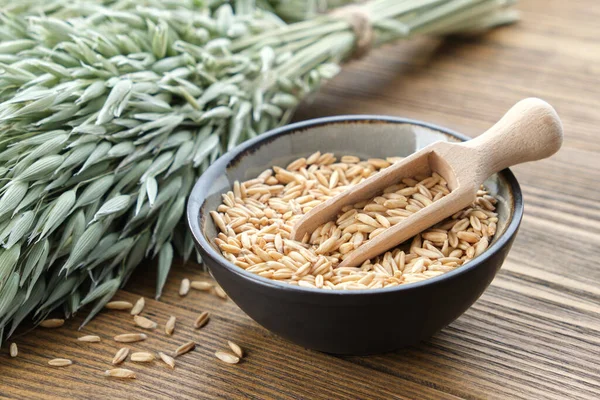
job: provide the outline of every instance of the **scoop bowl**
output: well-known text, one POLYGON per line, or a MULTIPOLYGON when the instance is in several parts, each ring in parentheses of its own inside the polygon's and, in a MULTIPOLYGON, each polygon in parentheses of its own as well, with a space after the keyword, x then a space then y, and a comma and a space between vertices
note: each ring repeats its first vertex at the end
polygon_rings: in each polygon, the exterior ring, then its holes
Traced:
POLYGON ((188 202, 188 222, 198 250, 213 276, 237 305, 263 327, 303 347, 340 355, 366 355, 396 350, 428 338, 460 316, 475 302, 491 282, 506 257, 518 230, 523 212, 522 193, 514 176, 507 168, 484 182, 488 190, 499 199, 497 232, 489 248, 475 259, 451 272, 424 281, 381 289, 349 291, 336 291, 299 287, 261 277, 236 266, 224 258, 213 242, 218 232, 208 213, 220 204, 222 194, 230 190, 236 180, 242 181, 254 178, 262 171, 274 165, 284 166, 298 157, 305 157, 317 151, 332 152, 337 155, 354 155, 364 158, 384 158, 390 156, 407 156, 436 141, 456 142, 469 139, 447 129, 424 123, 400 118, 377 116, 340 116, 305 121, 273 130, 240 145, 217 160, 200 178, 193 189, 188 202))

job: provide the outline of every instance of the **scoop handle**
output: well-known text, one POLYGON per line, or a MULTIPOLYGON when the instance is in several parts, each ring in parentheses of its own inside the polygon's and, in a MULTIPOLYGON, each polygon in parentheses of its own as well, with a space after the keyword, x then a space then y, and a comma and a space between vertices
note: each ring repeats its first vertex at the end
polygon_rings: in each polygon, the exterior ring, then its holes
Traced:
POLYGON ((538 160, 549 157, 560 149, 563 139, 563 131, 562 124, 554 108, 544 101, 536 98, 528 98, 519 102, 510 109, 497 123, 484 133, 476 138, 464 143, 465 147, 474 149, 477 153, 480 164, 479 174, 481 178, 481 182, 491 175, 511 166, 526 162, 538 160))

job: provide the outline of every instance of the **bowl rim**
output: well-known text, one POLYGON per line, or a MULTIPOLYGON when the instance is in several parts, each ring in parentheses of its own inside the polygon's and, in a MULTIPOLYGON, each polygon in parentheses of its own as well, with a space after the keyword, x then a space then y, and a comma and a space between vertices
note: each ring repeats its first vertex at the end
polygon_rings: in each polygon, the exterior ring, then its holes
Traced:
POLYGON ((262 277, 247 271, 233 264, 213 248, 204 234, 201 227, 200 211, 213 181, 224 174, 226 170, 238 157, 251 152, 256 148, 273 140, 279 136, 326 125, 349 122, 371 123, 406 124, 424 127, 452 137, 461 141, 473 139, 450 129, 422 121, 399 117, 378 115, 345 115, 317 118, 285 125, 266 132, 240 144, 220 157, 202 174, 193 187, 188 199, 187 210, 188 226, 197 244, 222 267, 239 276, 261 286, 290 292, 329 296, 355 296, 379 294, 384 294, 392 292, 416 290, 426 285, 432 285, 445 280, 450 280, 477 268, 507 245, 518 230, 523 216, 524 207, 522 194, 519 183, 513 173, 508 168, 498 173, 508 184, 514 206, 510 216, 510 220, 503 233, 485 252, 465 265, 444 274, 421 281, 386 288, 355 290, 326 290, 296 286, 262 277))

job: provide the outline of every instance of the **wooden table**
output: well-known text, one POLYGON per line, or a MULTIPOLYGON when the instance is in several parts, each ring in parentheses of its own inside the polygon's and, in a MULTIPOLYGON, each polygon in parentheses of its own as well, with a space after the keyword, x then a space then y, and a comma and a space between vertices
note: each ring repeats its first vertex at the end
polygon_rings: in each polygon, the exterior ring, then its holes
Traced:
POLYGON ((336 357, 304 349, 279 338, 257 325, 230 301, 224 301, 208 293, 194 292, 181 299, 177 293, 181 278, 199 278, 199 266, 174 266, 162 299, 154 302, 154 266, 144 266, 117 298, 134 301, 141 295, 147 298, 145 314, 163 324, 170 314, 179 318, 175 336, 166 337, 159 328, 146 342, 131 345, 131 349, 172 350, 189 339, 199 342, 196 351, 178 358, 175 371, 156 361, 151 365, 125 364, 139 375, 136 381, 107 380, 102 375, 119 346, 109 338, 118 333, 135 331, 128 312, 104 312, 80 332, 75 331, 84 315, 55 330, 39 329, 16 339, 21 356, 10 360, 4 348, 0 357, 0 397, 17 398, 240 398, 329 399, 451 398, 600 399, 600 157, 600 12, 595 0, 521 0, 522 24, 501 29, 477 39, 422 40, 390 46, 371 54, 368 58, 349 66, 296 115, 300 119, 339 114, 371 113, 396 115, 433 122, 474 136, 486 129, 514 103, 527 96, 540 96, 555 106, 563 120, 566 136, 563 149, 550 160, 514 168, 525 195, 526 211, 520 232, 504 267, 482 297, 464 315, 425 343, 390 354, 368 357, 336 357), (234 340, 248 352, 240 365, 227 365, 213 357, 216 349, 225 349, 227 340, 234 340), (210 323, 199 332, 190 327, 197 315, 205 309, 213 314, 210 323), (47 367, 46 360, 55 357, 73 358, 75 365, 60 369, 47 367), (101 335, 102 343, 82 343, 75 340, 84 333, 101 335))

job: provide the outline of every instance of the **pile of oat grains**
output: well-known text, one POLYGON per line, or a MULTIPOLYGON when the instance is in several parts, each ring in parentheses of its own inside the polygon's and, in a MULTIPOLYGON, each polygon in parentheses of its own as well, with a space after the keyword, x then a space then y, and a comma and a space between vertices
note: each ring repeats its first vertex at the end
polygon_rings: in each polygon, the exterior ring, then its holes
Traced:
POLYGON ((404 244, 354 268, 336 267, 350 252, 390 227, 450 193, 447 182, 435 172, 430 175, 408 178, 388 188, 376 198, 343 208, 336 219, 321 226, 298 242, 289 238, 294 224, 309 210, 387 167, 402 158, 372 159, 362 161, 356 156, 343 156, 339 160, 331 153, 317 152, 306 158, 299 158, 284 168, 275 166, 262 172, 257 178, 241 183, 236 181, 232 190, 223 195, 223 202, 211 215, 219 231, 215 242, 225 257, 239 267, 267 278, 303 287, 346 290, 382 288, 420 281, 449 272, 465 264, 485 251, 496 232, 498 218, 495 212, 496 199, 481 187, 473 204, 433 227, 414 237, 409 244, 404 244))

